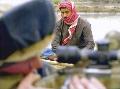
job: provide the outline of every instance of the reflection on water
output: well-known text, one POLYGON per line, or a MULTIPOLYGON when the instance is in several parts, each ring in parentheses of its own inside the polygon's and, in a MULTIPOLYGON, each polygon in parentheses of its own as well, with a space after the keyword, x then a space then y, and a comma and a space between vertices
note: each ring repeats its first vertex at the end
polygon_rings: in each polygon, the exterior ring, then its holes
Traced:
POLYGON ((102 39, 105 35, 106 33, 112 30, 115 30, 120 31, 120 13, 116 14, 101 13, 97 14, 99 13, 80 13, 80 16, 88 20, 91 24, 92 29, 93 33, 93 36, 95 41, 99 39, 102 39))

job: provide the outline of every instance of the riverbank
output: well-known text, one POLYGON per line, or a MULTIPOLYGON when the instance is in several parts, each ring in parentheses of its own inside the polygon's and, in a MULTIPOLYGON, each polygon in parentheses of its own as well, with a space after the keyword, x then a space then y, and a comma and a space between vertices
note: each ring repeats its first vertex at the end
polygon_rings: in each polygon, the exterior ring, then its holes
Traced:
POLYGON ((111 12, 109 13, 113 12, 112 13, 120 12, 120 4, 114 3, 115 4, 109 3, 76 3, 77 10, 80 12, 111 12))
MULTIPOLYGON (((116 13, 120 12, 120 3, 110 3, 96 2, 74 2, 76 6, 78 12, 89 12, 87 13, 96 12, 105 12, 112 13, 116 13)), ((55 5, 55 10, 58 11, 59 11, 57 7, 57 5, 55 5)))

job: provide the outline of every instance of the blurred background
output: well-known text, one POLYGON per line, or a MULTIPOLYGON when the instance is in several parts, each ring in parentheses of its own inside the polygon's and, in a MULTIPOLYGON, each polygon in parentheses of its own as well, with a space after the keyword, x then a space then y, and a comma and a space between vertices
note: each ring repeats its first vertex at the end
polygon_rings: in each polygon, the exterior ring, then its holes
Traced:
MULTIPOLYGON (((95 41, 99 39, 102 39, 106 34, 107 33, 110 31, 115 31, 113 30, 120 31, 120 0, 72 0, 75 4, 77 8, 78 13, 79 11, 80 16, 86 19, 90 22, 92 27, 93 35, 95 41)), ((11 8, 13 8, 13 7, 24 3, 28 1, 31 1, 29 0, 0 0, 0 16, 5 12, 11 8)), ((57 7, 57 6, 60 1, 61 0, 50 0, 53 4, 54 5, 56 14, 57 20, 61 18, 60 17, 59 11, 57 7)))
MULTIPOLYGON (((96 41, 100 39, 104 38, 104 37, 106 34, 107 33, 111 31, 120 31, 120 22, 119 24, 120 18, 120 0, 72 0, 75 4, 77 8, 78 13, 79 11, 80 16, 86 19, 91 23, 93 34, 94 40, 96 41)), ((56 12, 60 13, 59 12, 59 9, 58 11, 57 4, 58 4, 60 0, 51 0, 53 1, 56 8, 56 12)), ((59 16, 60 18, 60 15, 59 16)))

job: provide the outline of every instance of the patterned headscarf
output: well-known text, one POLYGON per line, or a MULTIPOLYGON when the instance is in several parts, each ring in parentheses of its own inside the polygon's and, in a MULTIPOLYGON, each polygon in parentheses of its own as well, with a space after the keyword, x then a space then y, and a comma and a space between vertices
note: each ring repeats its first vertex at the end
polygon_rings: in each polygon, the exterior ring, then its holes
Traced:
POLYGON ((61 1, 59 5, 59 9, 63 8, 67 8, 68 9, 71 11, 71 15, 68 17, 64 19, 64 22, 67 24, 72 24, 78 17, 78 13, 77 15, 76 9, 74 3, 69 0, 65 0, 61 1))
POLYGON ((63 40, 62 45, 65 45, 69 43, 72 38, 75 31, 75 27, 76 28, 79 16, 76 11, 76 9, 74 3, 69 0, 63 0, 59 5, 59 9, 64 8, 66 8, 70 10, 71 11, 71 15, 68 17, 67 17, 64 19, 64 23, 69 24, 67 25, 71 25, 70 26, 68 30, 69 35, 64 39, 63 40))

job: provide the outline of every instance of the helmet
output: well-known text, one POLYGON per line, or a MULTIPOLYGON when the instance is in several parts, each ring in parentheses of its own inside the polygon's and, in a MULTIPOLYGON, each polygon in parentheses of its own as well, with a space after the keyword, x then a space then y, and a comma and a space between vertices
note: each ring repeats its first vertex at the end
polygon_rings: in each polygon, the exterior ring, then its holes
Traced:
POLYGON ((35 0, 27 2, 26 3, 12 9, 8 12, 3 15, 0 19, 0 60, 13 61, 21 61, 26 59, 27 58, 40 53, 40 50, 46 46, 50 39, 48 36, 52 34, 54 28, 55 22, 55 17, 53 8, 51 3, 46 0, 35 0))

